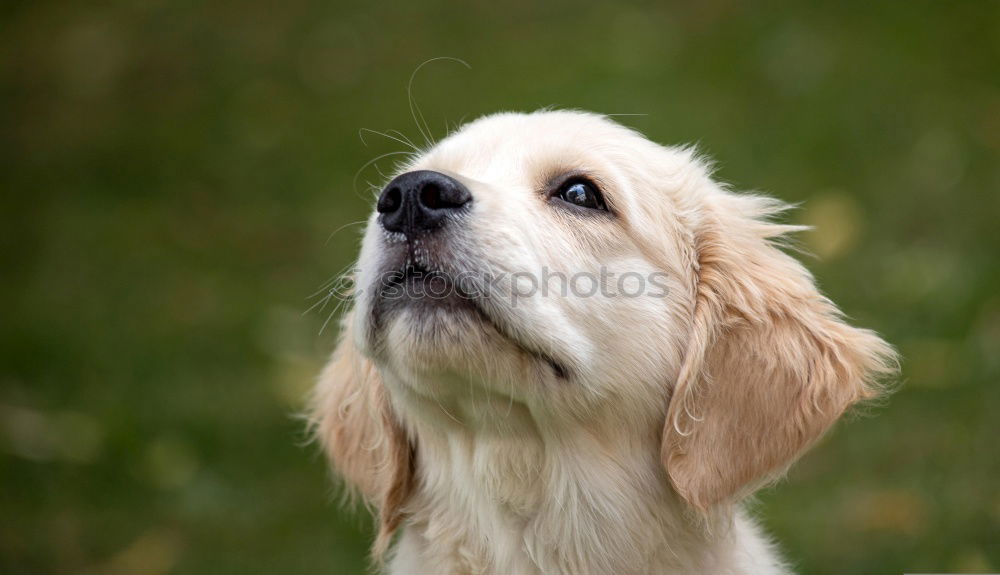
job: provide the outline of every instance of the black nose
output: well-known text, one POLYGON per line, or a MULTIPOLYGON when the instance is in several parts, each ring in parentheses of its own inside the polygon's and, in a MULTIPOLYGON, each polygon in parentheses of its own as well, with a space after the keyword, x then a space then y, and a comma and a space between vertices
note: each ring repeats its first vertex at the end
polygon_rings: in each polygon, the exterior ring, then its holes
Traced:
POLYGON ((383 227, 388 231, 402 233, 408 236, 440 227, 444 223, 448 216, 471 201, 472 197, 469 191, 462 183, 442 173, 426 170, 421 170, 402 174, 391 181, 382 192, 377 203, 377 211, 382 214, 381 221, 383 227))

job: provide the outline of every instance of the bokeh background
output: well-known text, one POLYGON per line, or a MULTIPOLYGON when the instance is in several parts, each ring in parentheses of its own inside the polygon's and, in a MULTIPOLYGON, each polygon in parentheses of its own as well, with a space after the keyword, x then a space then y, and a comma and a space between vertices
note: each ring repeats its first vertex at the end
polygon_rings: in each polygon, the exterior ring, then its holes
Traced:
POLYGON ((362 129, 397 130, 420 141, 407 103, 406 82, 422 61, 442 55, 465 59, 472 68, 442 60, 422 68, 413 91, 436 138, 463 120, 494 111, 571 106, 610 114, 664 143, 694 143, 718 161, 720 179, 802 204, 790 220, 818 226, 800 239, 817 257, 807 260, 825 290, 857 323, 881 331, 904 355, 902 386, 886 407, 842 425, 799 464, 779 488, 762 493, 757 509, 801 574, 1000 571, 1000 161, 1000 2, 836 2, 758 6, 722 0, 689 3, 391 2, 290 0, 57 2, 9 0, 0 7, 0 541, 0 572, 113 574, 358 573, 364 572, 369 521, 339 508, 324 462, 306 441, 298 411, 336 336, 336 317, 321 331, 332 309, 307 311, 319 286, 351 263, 371 198, 394 156, 362 169, 368 160, 406 147, 362 129))

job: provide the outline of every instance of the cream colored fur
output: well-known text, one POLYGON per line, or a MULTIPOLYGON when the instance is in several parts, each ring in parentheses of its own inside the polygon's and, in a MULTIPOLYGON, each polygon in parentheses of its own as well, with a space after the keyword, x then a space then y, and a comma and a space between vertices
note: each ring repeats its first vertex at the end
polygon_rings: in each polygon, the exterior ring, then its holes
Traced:
POLYGON ((372 215, 356 271, 357 294, 333 360, 320 378, 312 405, 315 428, 337 471, 377 509, 380 528, 373 551, 381 559, 397 526, 401 532, 385 568, 392 574, 615 574, 776 574, 788 572, 768 541, 740 507, 740 500, 781 473, 855 402, 877 395, 876 379, 893 371, 893 350, 872 332, 847 325, 831 302, 819 294, 809 273, 775 244, 793 227, 770 222, 783 205, 765 197, 734 194, 712 180, 708 168, 689 149, 665 148, 604 118, 583 112, 547 112, 495 115, 468 124, 400 170, 430 169, 463 181, 474 197, 470 213, 450 225, 434 250, 417 251, 425 264, 450 273, 560 270, 566 272, 666 273, 668 297, 581 297, 539 294, 516 301, 497 296, 479 302, 502 330, 471 316, 439 309, 424 315, 401 309, 373 334, 371 286, 382 266, 385 235, 372 215), (550 205, 539 192, 554 176, 573 171, 588 174, 602 189, 615 218, 582 218, 550 205), (566 364, 569 375, 563 379, 528 349, 544 352, 566 364))

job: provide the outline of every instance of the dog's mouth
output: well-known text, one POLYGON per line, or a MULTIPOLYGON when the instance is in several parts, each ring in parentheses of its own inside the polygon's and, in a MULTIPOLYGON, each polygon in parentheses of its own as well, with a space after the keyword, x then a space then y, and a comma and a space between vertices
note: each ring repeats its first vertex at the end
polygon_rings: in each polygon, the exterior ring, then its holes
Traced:
POLYGON ((516 335, 517 331, 497 304, 490 301, 490 295, 473 283, 468 285, 448 272, 408 257, 405 264, 383 275, 372 310, 373 331, 379 333, 389 315, 402 309, 409 309, 431 321, 440 321, 440 312, 469 315, 485 328, 490 328, 503 338, 512 343, 523 352, 549 367, 558 379, 569 379, 570 372, 563 361, 557 359, 516 335))
POLYGON ((402 266, 386 275, 379 294, 381 299, 397 299, 407 303, 421 302, 434 305, 473 303, 473 295, 463 288, 460 282, 456 282, 450 274, 411 259, 402 266))

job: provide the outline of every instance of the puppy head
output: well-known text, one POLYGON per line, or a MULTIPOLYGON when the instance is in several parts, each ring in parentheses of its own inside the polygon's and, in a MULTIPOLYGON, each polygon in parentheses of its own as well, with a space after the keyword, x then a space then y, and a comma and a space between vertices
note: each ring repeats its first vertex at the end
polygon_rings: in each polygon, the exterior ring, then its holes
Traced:
POLYGON ((604 118, 575 112, 493 115, 468 125, 407 165, 386 187, 369 222, 356 272, 357 296, 339 352, 319 383, 315 413, 320 432, 338 469, 383 508, 384 534, 394 523, 412 483, 414 441, 404 430, 407 416, 446 425, 489 425, 503 416, 480 408, 473 423, 446 411, 475 389, 498 405, 522 404, 551 425, 617 426, 643 438, 660 428, 662 461, 673 487, 700 510, 740 496, 782 471, 853 403, 877 394, 874 378, 891 370, 892 349, 871 332, 850 327, 817 290, 809 273, 774 243, 794 228, 769 222, 782 206, 771 199, 730 193, 710 179, 707 168, 687 149, 664 148, 604 118))

